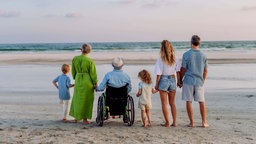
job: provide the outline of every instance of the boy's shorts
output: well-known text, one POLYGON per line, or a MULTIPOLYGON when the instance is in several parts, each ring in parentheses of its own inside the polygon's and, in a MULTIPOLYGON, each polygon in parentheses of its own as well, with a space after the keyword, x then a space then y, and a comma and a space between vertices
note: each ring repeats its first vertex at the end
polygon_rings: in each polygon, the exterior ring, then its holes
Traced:
POLYGON ((139 101, 138 105, 138 109, 139 108, 142 110, 146 110, 147 109, 148 110, 152 108, 152 106, 148 104, 141 104, 139 101))
POLYGON ((200 102, 204 102, 204 87, 202 86, 196 86, 185 84, 183 84, 182 89, 182 100, 188 101, 192 101, 194 98, 194 101, 200 102))
POLYGON ((158 85, 158 89, 164 91, 169 92, 175 90, 176 90, 177 86, 176 85, 176 80, 174 75, 167 75, 169 76, 165 75, 161 75, 161 77, 158 85))

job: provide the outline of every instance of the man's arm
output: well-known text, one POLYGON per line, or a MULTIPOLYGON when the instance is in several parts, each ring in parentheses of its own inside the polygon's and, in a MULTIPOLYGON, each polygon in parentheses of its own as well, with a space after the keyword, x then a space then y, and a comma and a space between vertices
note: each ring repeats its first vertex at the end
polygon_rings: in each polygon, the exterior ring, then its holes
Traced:
POLYGON ((183 82, 184 81, 182 81, 185 74, 186 70, 185 68, 181 67, 180 74, 179 80, 180 79, 179 81, 182 88, 183 82))
POLYGON ((203 74, 203 80, 205 81, 206 78, 208 74, 208 70, 209 69, 205 68, 203 74))
POLYGON ((99 91, 104 91, 104 90, 106 87, 106 85, 108 81, 107 74, 106 74, 103 79, 103 81, 98 85, 100 86, 97 86, 96 90, 99 91))

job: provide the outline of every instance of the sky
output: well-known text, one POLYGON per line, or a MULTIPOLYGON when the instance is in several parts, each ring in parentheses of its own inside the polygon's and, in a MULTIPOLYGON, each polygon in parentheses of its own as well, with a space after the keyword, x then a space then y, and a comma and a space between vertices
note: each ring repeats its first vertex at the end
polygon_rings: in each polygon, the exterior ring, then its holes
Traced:
POLYGON ((124 42, 159 41, 166 39, 173 41, 188 41, 193 34, 199 35, 202 40, 209 41, 244 40, 256 40, 256 0, 0 0, 0 43, 32 43, 87 42, 124 42))

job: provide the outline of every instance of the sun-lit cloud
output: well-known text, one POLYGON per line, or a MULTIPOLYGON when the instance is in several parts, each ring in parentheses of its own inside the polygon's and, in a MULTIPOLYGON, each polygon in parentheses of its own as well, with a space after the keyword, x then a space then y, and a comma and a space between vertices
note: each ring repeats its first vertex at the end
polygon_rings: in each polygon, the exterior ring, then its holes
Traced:
POLYGON ((165 6, 173 5, 177 5, 179 3, 177 1, 169 0, 144 0, 143 3, 143 7, 150 8, 155 8, 165 6))
POLYGON ((124 5, 131 4, 135 4, 143 7, 150 8, 155 8, 163 6, 174 5, 178 4, 178 1, 174 0, 110 0, 109 3, 112 4, 120 4, 124 5))
POLYGON ((109 2, 109 3, 114 4, 131 4, 136 2, 138 0, 112 0, 110 1, 109 2))
POLYGON ((80 13, 68 13, 63 17, 70 18, 79 18, 84 16, 80 13))
POLYGON ((243 11, 256 11, 256 6, 245 6, 240 9, 243 11))
POLYGON ((0 17, 10 18, 13 17, 17 17, 21 14, 19 12, 15 11, 1 11, 0 9, 0 17))
POLYGON ((48 14, 46 15, 45 16, 45 17, 50 18, 58 17, 58 15, 52 14, 48 14))

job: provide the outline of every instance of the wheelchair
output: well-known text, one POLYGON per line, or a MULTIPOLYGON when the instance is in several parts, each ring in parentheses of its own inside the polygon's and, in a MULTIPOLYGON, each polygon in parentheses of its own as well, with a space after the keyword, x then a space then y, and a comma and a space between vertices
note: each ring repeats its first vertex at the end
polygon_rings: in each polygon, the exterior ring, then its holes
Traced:
POLYGON ((120 88, 116 88, 109 86, 107 86, 105 93, 104 93, 98 98, 97 113, 96 121, 97 125, 102 126, 103 126, 104 120, 108 120, 109 118, 109 116, 118 116, 118 115, 123 117, 123 122, 128 124, 128 126, 132 126, 134 122, 135 115, 134 104, 133 98, 128 94, 127 89, 128 89, 127 86, 129 85, 127 85, 120 88))

